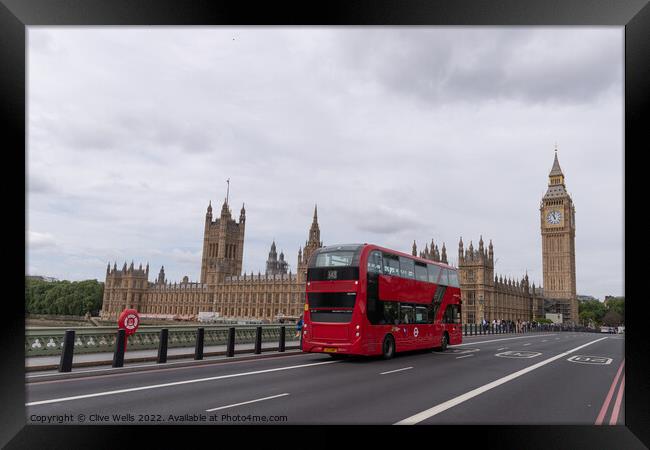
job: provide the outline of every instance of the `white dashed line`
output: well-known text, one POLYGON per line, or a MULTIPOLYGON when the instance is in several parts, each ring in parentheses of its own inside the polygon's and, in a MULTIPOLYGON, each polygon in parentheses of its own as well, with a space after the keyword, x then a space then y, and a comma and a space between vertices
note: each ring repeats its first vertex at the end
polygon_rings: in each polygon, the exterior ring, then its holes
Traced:
POLYGON ((290 394, 288 393, 285 393, 277 395, 263 398, 248 401, 229 405, 224 406, 210 409, 207 409, 206 412, 210 412, 224 409, 242 405, 258 402, 276 398, 286 396, 290 394))
POLYGON ((381 373, 379 374, 382 375, 398 372, 411 369, 414 367, 405 367, 407 368, 403 368, 394 370, 381 373))

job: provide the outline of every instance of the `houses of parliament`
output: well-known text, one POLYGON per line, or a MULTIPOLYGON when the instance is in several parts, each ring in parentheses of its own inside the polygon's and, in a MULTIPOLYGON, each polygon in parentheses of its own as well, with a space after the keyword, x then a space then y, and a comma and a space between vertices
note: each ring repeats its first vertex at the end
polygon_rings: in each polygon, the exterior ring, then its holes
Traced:
MULTIPOLYGON (((313 252, 322 246, 316 206, 305 245, 298 250, 296 273, 290 272, 282 251, 278 257, 275 241, 271 245, 264 274, 242 274, 246 213, 244 206, 240 210, 239 221, 234 220, 226 197, 218 217, 213 220, 212 204, 208 205, 205 217, 201 264, 200 281, 192 283, 186 275, 182 281, 171 283, 166 279, 163 265, 155 281, 149 281, 149 266, 135 268, 133 262, 118 269, 116 263, 107 267, 101 318, 116 319, 124 308, 136 308, 144 318, 193 318, 200 312, 215 312, 222 318, 276 321, 278 317, 296 318, 303 312, 307 264, 313 252)), ((544 317, 545 312, 562 313, 564 322, 578 322, 578 303, 576 293, 575 247, 575 208, 565 186, 564 175, 560 167, 556 151, 546 193, 540 203, 540 227, 542 238, 543 288, 530 283, 527 273, 519 280, 507 279, 494 273, 494 247, 490 240, 487 249, 481 236, 476 249, 471 241, 466 250, 461 237, 458 246, 458 269, 463 302, 462 323, 479 323, 482 319, 531 320, 544 317)), ((412 255, 448 263, 445 244, 440 251, 433 240, 418 254, 416 243, 412 247, 412 255)))

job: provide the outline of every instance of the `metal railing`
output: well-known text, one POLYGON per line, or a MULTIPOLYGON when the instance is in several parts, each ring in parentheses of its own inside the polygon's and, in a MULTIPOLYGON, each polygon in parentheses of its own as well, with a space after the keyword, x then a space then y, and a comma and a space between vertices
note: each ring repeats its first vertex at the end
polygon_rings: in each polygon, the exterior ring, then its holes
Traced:
MULTIPOLYGON (((278 343, 277 352, 286 352, 286 326, 282 325, 278 326, 263 327, 258 325, 253 330, 249 327, 239 330, 235 327, 207 330, 203 327, 194 328, 192 332, 194 348, 194 360, 203 360, 205 343, 210 341, 205 338, 211 333, 213 337, 212 342, 217 344, 226 344, 225 357, 234 357, 236 343, 250 343, 249 340, 254 343, 254 349, 247 349, 243 351, 258 354, 262 352, 262 342, 268 342, 271 336, 278 343), (244 342, 238 341, 238 337, 244 340, 244 342), (273 334, 277 330, 277 335, 273 334)), ((64 330, 62 345, 60 352, 59 372, 71 372, 73 365, 73 356, 77 346, 76 330, 64 330)), ((124 329, 118 329, 117 331, 113 330, 113 354, 112 367, 123 367, 127 345, 131 343, 131 339, 134 335, 127 337, 124 329)), ((179 330, 172 334, 167 327, 158 329, 157 355, 155 359, 157 363, 166 363, 168 350, 172 341, 171 335, 179 335, 179 330)), ((154 330, 148 330, 147 334, 151 334, 154 330)), ((189 330, 182 330, 186 335, 189 330)), ((174 343, 179 344, 178 338, 174 343)))
MULTIPOLYGON (((127 338, 127 350, 139 350, 158 349, 160 341, 160 329, 168 329, 168 348, 195 347, 197 326, 141 326, 136 333, 127 338)), ((44 327, 27 329, 25 335, 25 356, 56 356, 61 354, 65 339, 66 328, 49 328, 44 327)), ((79 328, 75 329, 74 346, 74 353, 92 353, 113 352, 116 340, 116 327, 109 327, 79 328)), ((255 342, 257 326, 262 328, 262 342, 279 342, 280 330, 283 326, 291 333, 295 333, 295 325, 236 325, 235 330, 235 341, 240 344, 250 344, 255 342)), ((228 331, 232 326, 224 325, 204 326, 204 346, 226 345, 228 337, 228 331)))
POLYGON ((601 330, 589 328, 582 326, 574 326, 555 324, 538 324, 534 325, 530 324, 519 326, 518 328, 516 324, 503 323, 499 324, 462 324, 462 332, 463 336, 487 335, 511 333, 512 334, 518 334, 540 332, 593 332, 597 333, 601 330))

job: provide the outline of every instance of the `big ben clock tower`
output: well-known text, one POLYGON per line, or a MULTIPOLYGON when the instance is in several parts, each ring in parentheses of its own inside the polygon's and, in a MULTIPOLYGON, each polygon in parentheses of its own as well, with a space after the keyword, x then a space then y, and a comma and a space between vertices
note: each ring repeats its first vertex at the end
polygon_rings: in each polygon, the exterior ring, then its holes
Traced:
POLYGON ((564 321, 578 322, 578 310, 576 292, 575 239, 575 208, 571 198, 566 190, 564 176, 559 164, 556 148, 553 165, 549 175, 548 189, 541 202, 540 213, 542 241, 544 298, 552 299, 565 300, 562 310, 564 314, 564 321))

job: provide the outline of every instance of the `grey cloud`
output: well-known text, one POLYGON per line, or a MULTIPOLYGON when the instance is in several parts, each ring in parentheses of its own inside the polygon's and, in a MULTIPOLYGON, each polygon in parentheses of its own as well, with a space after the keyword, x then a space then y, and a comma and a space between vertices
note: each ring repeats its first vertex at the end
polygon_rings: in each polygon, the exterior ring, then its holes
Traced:
MULTIPOLYGON (((576 246, 606 257, 597 236, 622 234, 619 217, 598 218, 604 202, 622 201, 622 182, 611 175, 611 169, 622 168, 622 92, 616 88, 622 68, 622 34, 611 29, 497 29, 373 28, 359 29, 222 27, 194 29, 38 29, 50 43, 29 48, 28 219, 30 227, 102 259, 149 261, 156 271, 164 264, 169 280, 198 277, 204 215, 209 200, 219 210, 230 178, 230 203, 235 218, 245 201, 247 216, 244 269, 262 272, 273 237, 293 266, 311 223, 314 202, 318 204, 323 243, 372 241, 409 252, 412 242, 445 242, 451 259, 459 236, 477 241, 480 233, 494 240, 499 272, 536 272, 541 263, 537 210, 553 157, 553 142, 560 141, 560 161, 577 204, 579 229, 576 246), (59 49, 54 56, 47 46, 59 49)), ((102 278, 106 262, 85 264, 55 246, 46 251, 27 248, 30 267, 49 267, 58 278, 84 273, 91 278, 102 278)), ((593 294, 621 290, 616 281, 602 286, 602 267, 586 266, 579 270, 580 290, 599 289, 593 294)), ((606 251, 617 253, 615 240, 606 251)))
POLYGON ((352 67, 365 72, 365 76, 380 83, 390 90, 408 94, 414 98, 432 103, 491 101, 509 99, 528 102, 550 102, 563 103, 592 101, 613 87, 620 89, 622 81, 622 59, 620 30, 611 29, 603 33, 592 30, 578 31, 574 29, 475 29, 452 28, 427 30, 379 30, 342 33, 339 37, 344 58, 352 67))

